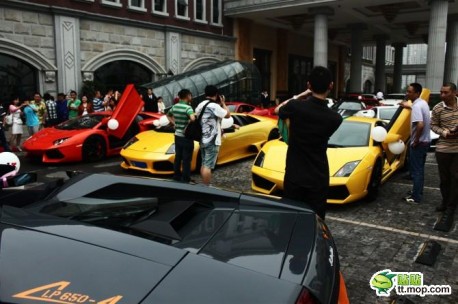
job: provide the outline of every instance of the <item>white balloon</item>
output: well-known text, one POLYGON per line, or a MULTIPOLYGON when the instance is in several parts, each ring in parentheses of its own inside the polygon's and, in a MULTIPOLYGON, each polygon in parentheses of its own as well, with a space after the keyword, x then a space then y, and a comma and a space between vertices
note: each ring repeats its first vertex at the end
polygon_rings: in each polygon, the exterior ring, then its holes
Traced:
POLYGON ((160 126, 167 126, 170 122, 167 117, 168 116, 164 115, 160 117, 159 122, 160 126))
POLYGON ((153 125, 156 127, 159 127, 160 125, 160 123, 158 119, 157 119, 153 121, 153 125))
POLYGON ((378 142, 383 142, 385 139, 387 135, 387 132, 385 128, 381 126, 376 126, 378 127, 373 128, 371 132, 371 135, 374 140, 378 142))
POLYGON ((19 159, 14 153, 10 152, 4 152, 0 153, 0 164, 15 166, 14 174, 18 172, 20 168, 20 161, 19 159))
POLYGON ((233 117, 228 117, 230 118, 223 118, 222 123, 222 129, 226 129, 232 127, 233 123, 234 125, 234 121, 233 117))
POLYGON ((403 141, 401 140, 394 142, 388 144, 388 148, 390 151, 391 152, 396 155, 400 154, 404 151, 405 147, 405 145, 403 141))
POLYGON ((115 130, 119 127, 119 123, 115 118, 114 120, 113 118, 109 120, 108 123, 108 128, 111 130, 115 130))

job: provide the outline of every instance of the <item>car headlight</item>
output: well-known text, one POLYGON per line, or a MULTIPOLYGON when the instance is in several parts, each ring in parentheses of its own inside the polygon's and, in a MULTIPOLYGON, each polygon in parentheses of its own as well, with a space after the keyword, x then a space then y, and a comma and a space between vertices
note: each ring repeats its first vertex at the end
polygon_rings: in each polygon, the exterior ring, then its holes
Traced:
POLYGON ((351 174, 360 162, 360 160, 356 161, 352 161, 347 163, 335 173, 334 177, 347 177, 351 175, 351 174))
POLYGON ((123 147, 123 149, 125 149, 129 147, 129 146, 133 144, 139 140, 135 135, 134 137, 133 137, 129 140, 127 141, 123 147))
POLYGON ((65 138, 62 138, 54 141, 53 144, 56 145, 60 145, 69 139, 69 137, 65 138))
POLYGON ((175 144, 172 144, 168 149, 166 152, 166 154, 175 154, 175 144))
POLYGON ((259 167, 263 167, 263 163, 265 158, 265 153, 262 151, 261 150, 255 160, 254 165, 259 167))

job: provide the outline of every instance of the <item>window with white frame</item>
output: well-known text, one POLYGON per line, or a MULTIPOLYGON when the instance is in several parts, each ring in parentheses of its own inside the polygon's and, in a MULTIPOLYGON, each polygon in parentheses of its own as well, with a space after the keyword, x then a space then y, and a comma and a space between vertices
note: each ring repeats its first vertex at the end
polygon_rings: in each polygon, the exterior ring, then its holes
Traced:
POLYGON ((222 0, 212 0, 212 11, 211 18, 212 24, 221 25, 222 25, 222 0))
POLYGON ((113 6, 118 7, 122 7, 122 2, 121 4, 120 0, 102 0, 102 2, 101 3, 105 5, 113 6))
POLYGON ((145 4, 145 0, 129 0, 128 4, 128 8, 134 10, 146 12, 145 4))
POLYGON ((158 14, 164 15, 168 15, 167 10, 167 0, 152 0, 152 9, 153 13, 158 14))
POLYGON ((194 0, 194 17, 195 21, 207 22, 206 21, 206 1, 204 0, 194 0))
POLYGON ((189 19, 188 14, 188 0, 175 0, 175 16, 178 18, 189 19))

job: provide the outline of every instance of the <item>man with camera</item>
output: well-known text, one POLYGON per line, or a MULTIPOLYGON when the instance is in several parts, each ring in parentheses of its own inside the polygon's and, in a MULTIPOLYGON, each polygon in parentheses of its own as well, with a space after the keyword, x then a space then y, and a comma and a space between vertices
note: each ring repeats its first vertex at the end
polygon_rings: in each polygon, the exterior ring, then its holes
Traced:
POLYGON ((451 229, 454 219, 454 215, 458 202, 458 104, 456 95, 457 89, 456 84, 452 83, 445 83, 442 87, 440 93, 442 102, 438 103, 433 109, 431 115, 431 129, 436 133, 440 135, 439 139, 436 145, 436 151, 435 153, 438 166, 440 181, 440 189, 442 197, 442 204, 436 208, 436 211, 440 211, 444 213, 440 221, 435 225, 434 229, 447 232, 451 229))
POLYGON ((225 96, 218 94, 218 89, 214 85, 210 85, 205 88, 205 94, 207 99, 199 104, 196 109, 196 116, 199 117, 204 106, 207 105, 202 114, 201 122, 202 128, 202 139, 200 143, 200 147, 202 162, 200 173, 201 173, 202 180, 205 185, 210 185, 211 177, 211 170, 215 167, 222 140, 222 132, 221 123, 223 118, 230 118, 230 112, 225 103, 225 96))

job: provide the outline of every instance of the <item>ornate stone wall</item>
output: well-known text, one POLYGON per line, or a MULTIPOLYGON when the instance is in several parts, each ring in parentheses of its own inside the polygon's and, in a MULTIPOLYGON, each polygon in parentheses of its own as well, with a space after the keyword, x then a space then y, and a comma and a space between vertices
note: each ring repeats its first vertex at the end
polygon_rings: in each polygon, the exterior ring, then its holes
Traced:
POLYGON ((110 50, 122 48, 128 48, 136 50, 146 55, 153 57, 157 62, 163 66, 165 65, 165 36, 164 32, 157 31, 116 24, 105 23, 91 20, 86 20, 82 19, 80 22, 80 40, 81 62, 83 66, 89 60, 99 54, 110 50))
POLYGON ((40 53, 52 63, 56 64, 56 58, 54 38, 54 24, 52 15, 35 12, 23 11, 7 8, 0 8, 0 38, 5 38, 24 45, 31 48, 40 53))

